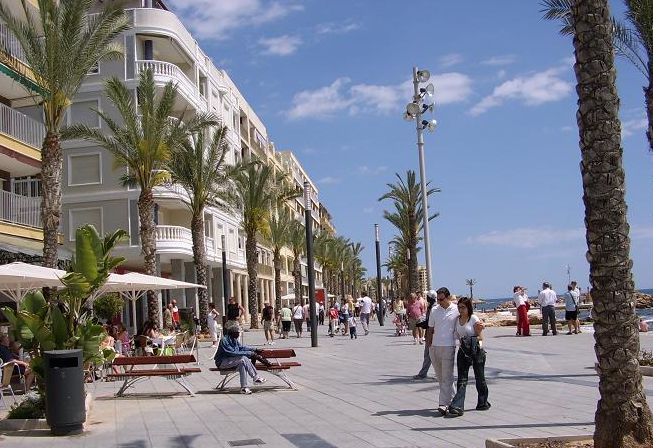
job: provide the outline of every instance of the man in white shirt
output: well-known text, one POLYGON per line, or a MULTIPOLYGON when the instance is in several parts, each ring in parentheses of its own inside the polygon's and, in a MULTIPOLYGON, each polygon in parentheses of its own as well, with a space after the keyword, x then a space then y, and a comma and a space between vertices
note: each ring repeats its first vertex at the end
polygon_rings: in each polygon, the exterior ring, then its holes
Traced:
POLYGON ((370 316, 372 309, 372 299, 368 296, 366 292, 363 292, 363 297, 359 298, 360 310, 360 321, 364 330, 366 336, 369 334, 369 322, 370 316))
POLYGON ((441 415, 445 415, 448 407, 454 396, 454 371, 455 345, 454 330, 459 313, 456 304, 452 304, 449 290, 443 287, 437 290, 437 304, 431 311, 428 322, 428 329, 426 335, 426 342, 429 347, 429 355, 437 376, 440 386, 437 412, 441 415))
POLYGON ((548 326, 551 325, 552 335, 557 335, 556 319, 555 314, 555 306, 557 299, 557 295, 548 282, 543 282, 542 289, 538 296, 538 301, 541 307, 543 336, 548 336, 548 326))

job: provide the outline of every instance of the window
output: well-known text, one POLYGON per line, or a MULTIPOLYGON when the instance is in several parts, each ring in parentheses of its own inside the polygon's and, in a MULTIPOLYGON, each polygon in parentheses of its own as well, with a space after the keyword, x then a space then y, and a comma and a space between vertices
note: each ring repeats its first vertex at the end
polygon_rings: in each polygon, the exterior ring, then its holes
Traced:
POLYGON ((101 207, 95 207, 97 208, 69 209, 69 241, 75 241, 75 233, 76 229, 83 225, 92 224, 102 236, 104 234, 103 223, 103 211, 101 207))
POLYGON ((102 184, 102 165, 101 154, 97 151, 92 153, 80 154, 72 154, 68 156, 68 186, 93 185, 97 185, 102 184))
POLYGON ((84 124, 92 128, 100 128, 100 120, 98 114, 93 109, 99 110, 99 100, 91 100, 89 101, 81 101, 73 103, 70 108, 70 113, 68 114, 69 120, 69 124, 84 124))

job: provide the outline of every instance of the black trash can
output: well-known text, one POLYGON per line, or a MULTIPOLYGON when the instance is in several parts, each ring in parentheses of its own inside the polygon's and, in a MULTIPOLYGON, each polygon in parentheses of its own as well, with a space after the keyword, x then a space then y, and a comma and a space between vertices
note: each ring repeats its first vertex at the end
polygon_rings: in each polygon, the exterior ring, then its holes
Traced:
POLYGON ((83 363, 83 353, 81 349, 74 350, 56 350, 44 352, 46 394, 45 398, 46 404, 46 420, 51 429, 52 435, 69 435, 81 433, 85 419, 85 397, 83 363))

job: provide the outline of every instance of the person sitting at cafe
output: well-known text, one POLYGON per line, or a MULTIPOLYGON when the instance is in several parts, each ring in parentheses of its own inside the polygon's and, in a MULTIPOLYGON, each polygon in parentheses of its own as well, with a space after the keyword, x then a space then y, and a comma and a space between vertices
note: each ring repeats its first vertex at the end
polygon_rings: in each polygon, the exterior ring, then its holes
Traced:
POLYGON ((217 368, 224 369, 238 368, 240 378, 241 394, 248 394, 252 393, 248 386, 248 377, 250 377, 258 384, 264 383, 265 379, 259 376, 252 360, 261 362, 265 364, 270 364, 267 360, 260 355, 261 350, 255 348, 240 344, 239 339, 241 329, 237 323, 232 321, 227 324, 224 337, 220 341, 214 359, 217 368))
POLYGON ((34 374, 30 368, 29 364, 19 359, 20 358, 10 350, 11 343, 8 335, 2 334, 0 337, 0 358, 3 363, 10 362, 14 364, 14 371, 20 372, 20 374, 24 375, 25 383, 25 387, 28 391, 30 389, 34 380, 34 374))

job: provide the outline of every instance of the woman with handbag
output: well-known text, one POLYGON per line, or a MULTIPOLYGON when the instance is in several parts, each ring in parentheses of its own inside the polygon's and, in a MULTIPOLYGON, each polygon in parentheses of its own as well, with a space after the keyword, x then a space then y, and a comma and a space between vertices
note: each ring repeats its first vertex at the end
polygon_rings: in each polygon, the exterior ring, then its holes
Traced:
POLYGON ((482 333, 484 325, 477 316, 473 315, 473 307, 471 299, 465 297, 460 299, 457 303, 459 314, 454 331, 460 342, 457 357, 457 391, 448 409, 448 413, 452 416, 461 416, 464 412, 465 395, 468 379, 469 367, 473 368, 478 396, 476 410, 488 410, 491 406, 488 400, 488 390, 484 372, 486 353, 482 345, 482 333))

